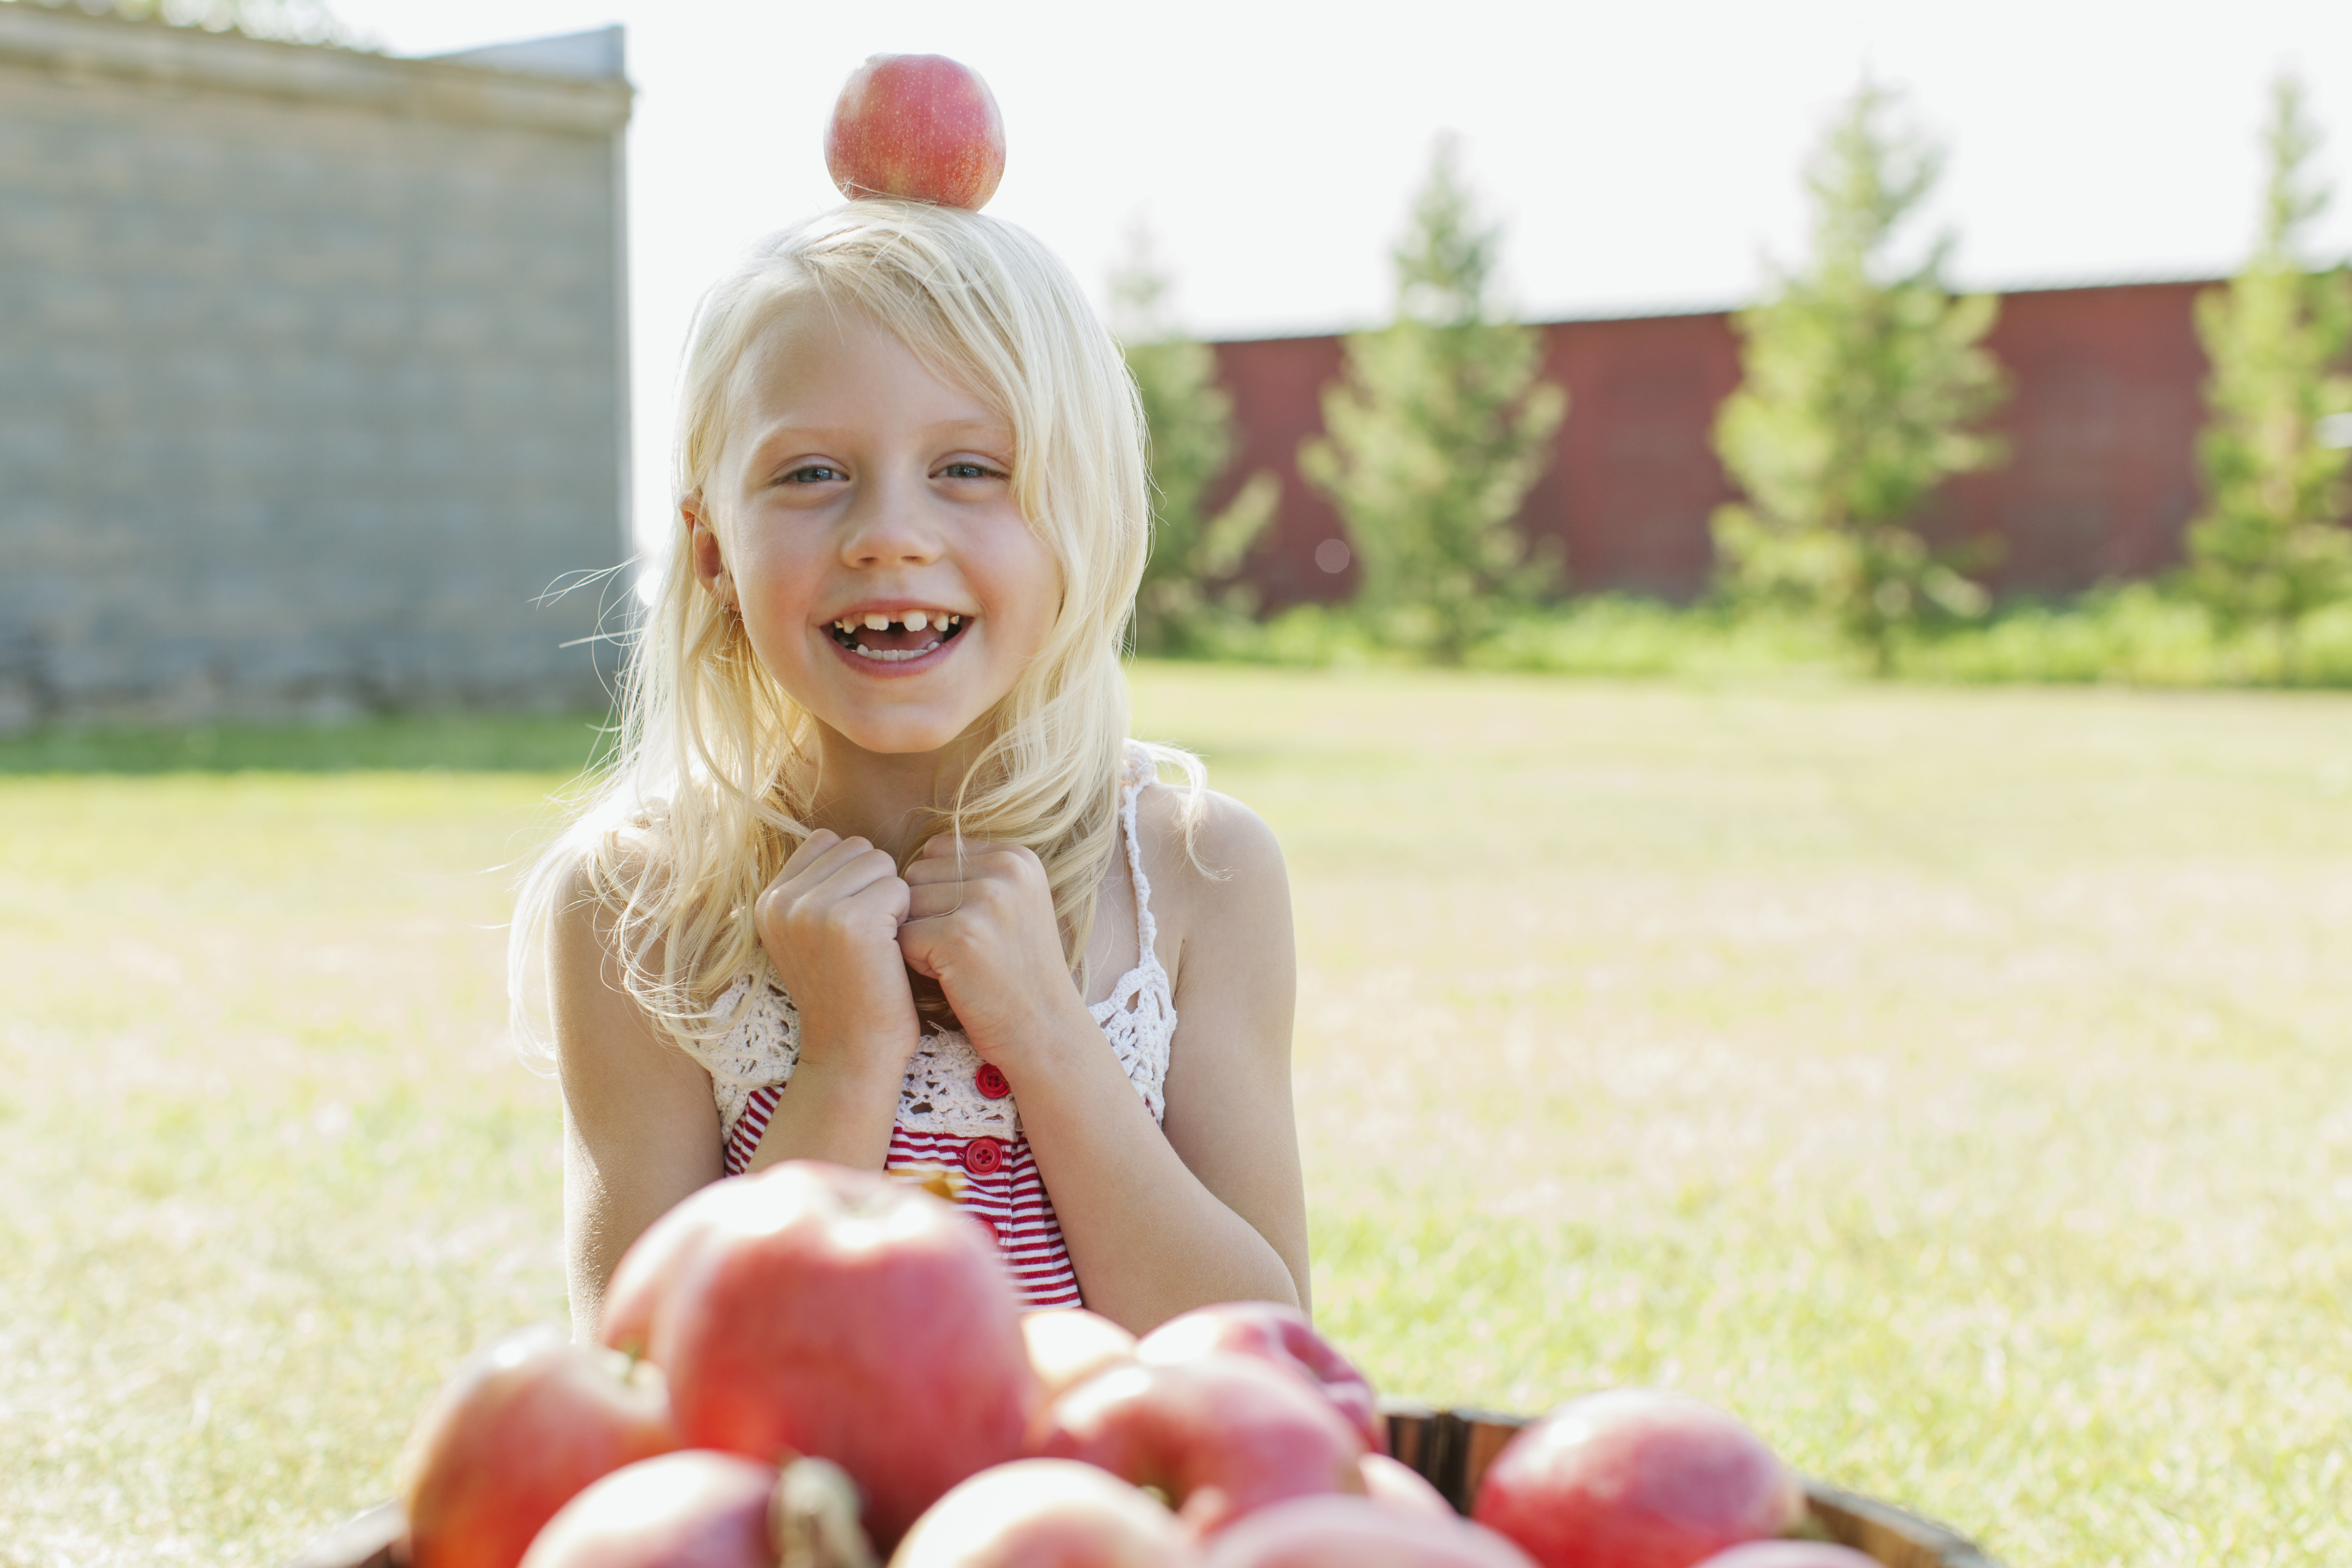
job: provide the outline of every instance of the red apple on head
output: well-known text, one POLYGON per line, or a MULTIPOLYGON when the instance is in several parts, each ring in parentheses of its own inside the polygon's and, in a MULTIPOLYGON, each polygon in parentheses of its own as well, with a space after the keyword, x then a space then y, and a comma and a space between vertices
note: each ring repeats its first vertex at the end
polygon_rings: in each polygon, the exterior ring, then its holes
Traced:
POLYGON ((1091 1465, 1059 1459, 1028 1459, 993 1468, 957 1486, 919 1519, 893 1555, 889 1568, 1199 1568, 1198 1550, 1191 1536, 1166 1508, 1134 1487, 1091 1465))
POLYGON ((1692 1398, 1654 1391, 1620 1389, 1570 1401, 1519 1432, 1486 1469, 1474 1506, 1474 1518, 1513 1540, 1544 1568, 1685 1568, 1739 1542, 1778 1536, 1801 1519, 1804 1498, 1796 1478, 1749 1429, 1727 1414, 1692 1398))
POLYGON ((412 1568, 514 1568, 539 1531, 572 1497, 606 1474, 680 1446, 660 1376, 651 1366, 572 1345, 551 1325, 508 1335, 464 1363, 432 1402, 414 1430, 403 1458, 401 1492, 410 1530, 412 1568))
POLYGON ((1022 1327, 1033 1372, 1036 1378, 1041 1398, 1049 1401, 1068 1388, 1112 1366, 1132 1360, 1138 1342, 1135 1336, 1110 1319, 1081 1308, 1037 1309, 1023 1314, 1022 1327))
POLYGON ((683 1440, 772 1463, 800 1454, 836 1462, 866 1495, 865 1528, 887 1551, 922 1511, 961 1479, 1018 1456, 1034 1398, 1016 1297, 994 1249, 955 1205, 877 1173, 796 1160, 752 1176, 680 1258, 653 1318, 649 1356, 667 1373, 672 1405, 683 1440))
POLYGON ((1184 1523, 1198 1534, 1208 1535, 1256 1509, 1290 1497, 1362 1489, 1358 1461, 1365 1450, 1361 1436, 1329 1404, 1294 1376, 1250 1357, 1204 1356, 1178 1364, 1118 1366, 1073 1388, 1042 1412, 1029 1445, 1034 1454, 1090 1462, 1131 1483, 1156 1489, 1170 1499, 1184 1523))
POLYGON ((1368 1451, 1359 1462, 1366 1496, 1372 1501, 1382 1506, 1454 1521, 1461 1517, 1441 1491, 1418 1472, 1387 1454, 1368 1451))
POLYGON ((978 211, 992 196, 1003 175, 1006 153, 1003 124, 993 97, 977 73, 947 57, 932 55, 879 55, 869 58, 845 83, 825 133, 824 151, 828 172, 845 197, 897 197, 978 211))
POLYGON ((1322 1496, 1286 1501, 1257 1511, 1218 1537, 1209 1549, 1208 1568, 1534 1568, 1525 1554, 1503 1537, 1450 1513, 1444 1518, 1399 1512, 1365 1499, 1322 1496))
POLYGON ((1232 1302, 1196 1309, 1171 1319, 1146 1335, 1137 1347, 1137 1359, 1152 1364, 1173 1364, 1208 1354, 1233 1353, 1254 1357, 1293 1372, 1318 1388, 1353 1423, 1370 1448, 1384 1451, 1386 1445, 1373 1390, 1361 1372, 1316 1331, 1307 1317, 1297 1309, 1269 1302, 1232 1302))
POLYGON ((1833 1543, 1805 1540, 1779 1540, 1746 1543, 1706 1559, 1700 1568, 1883 1568, 1877 1560, 1853 1549, 1833 1543))
POLYGON ((736 1456, 690 1449, 636 1463, 603 1479, 567 1504, 532 1542, 522 1568, 774 1568, 768 1522, 770 1499, 777 1479, 776 1469, 736 1456))

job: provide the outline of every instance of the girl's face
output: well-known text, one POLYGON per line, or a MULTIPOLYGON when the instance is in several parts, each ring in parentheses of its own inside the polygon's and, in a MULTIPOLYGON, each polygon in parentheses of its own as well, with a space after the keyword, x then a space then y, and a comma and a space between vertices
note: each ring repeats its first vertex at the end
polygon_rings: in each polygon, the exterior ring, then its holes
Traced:
POLYGON ((762 667, 834 736, 872 753, 929 753, 953 743, 1003 697, 1043 647, 1059 608, 1060 572, 1049 550, 1029 528, 1010 493, 1013 433, 1004 419, 968 391, 938 379, 895 337, 863 316, 794 300, 746 353, 731 386, 733 423, 698 502, 685 506, 698 575, 711 593, 736 606, 762 667))

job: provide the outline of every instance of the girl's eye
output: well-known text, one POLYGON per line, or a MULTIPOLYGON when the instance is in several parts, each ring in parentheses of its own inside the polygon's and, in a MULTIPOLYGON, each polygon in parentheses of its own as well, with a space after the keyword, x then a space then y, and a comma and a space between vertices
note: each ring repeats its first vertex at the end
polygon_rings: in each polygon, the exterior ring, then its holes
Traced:
POLYGON ((998 477, 996 471, 981 463, 960 460, 945 464, 940 471, 942 478, 963 479, 982 479, 998 477))
POLYGON ((840 470, 830 465, 811 463, 789 471, 783 476, 784 482, 797 484, 814 484, 837 481, 844 477, 840 470))

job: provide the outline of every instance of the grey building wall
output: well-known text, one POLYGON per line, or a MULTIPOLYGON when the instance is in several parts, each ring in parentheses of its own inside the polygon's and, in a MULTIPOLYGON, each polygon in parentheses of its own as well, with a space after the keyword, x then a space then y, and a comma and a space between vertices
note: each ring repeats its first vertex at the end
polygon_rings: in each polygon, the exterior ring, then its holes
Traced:
POLYGON ((631 99, 611 39, 609 78, 571 80, 459 60, 417 62, 0 4, 0 727, 54 717, 255 715, 446 703, 548 706, 602 702, 596 649, 597 589, 534 603, 566 574, 610 568, 625 556, 627 438, 621 139, 631 99))

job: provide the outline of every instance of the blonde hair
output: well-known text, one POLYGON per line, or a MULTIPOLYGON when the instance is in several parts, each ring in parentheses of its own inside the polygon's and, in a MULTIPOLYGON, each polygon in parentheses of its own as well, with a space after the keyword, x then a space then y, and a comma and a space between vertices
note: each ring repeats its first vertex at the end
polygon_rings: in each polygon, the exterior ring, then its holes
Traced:
MULTIPOLYGON (((742 355, 788 303, 805 299, 865 315, 900 340, 932 373, 989 404, 1013 428, 1012 495, 1059 565, 1064 596, 1041 651, 981 725, 987 740, 932 828, 1028 846, 1044 862, 1065 944, 1078 979, 1101 885, 1118 849, 1119 783, 1130 715, 1120 647, 1148 549, 1149 507, 1140 403, 1119 353, 1065 267, 1024 230, 973 213, 915 203, 865 199, 765 240, 705 295, 689 334, 681 374, 676 482, 680 501, 698 497, 726 444, 732 384, 742 355)), ((510 940, 509 987, 523 1037, 546 1050, 533 999, 549 925, 565 898, 593 899, 611 915, 627 990, 679 1045, 716 1037, 730 1025, 711 1005, 733 979, 765 966, 754 921, 754 901, 803 839, 815 769, 813 719, 760 665, 739 617, 698 584, 687 530, 674 527, 658 590, 634 631, 621 690, 618 745, 570 827, 525 875, 510 940)), ((1156 745, 1147 751, 1187 777, 1186 836, 1199 813, 1202 768, 1190 754, 1156 745)))

